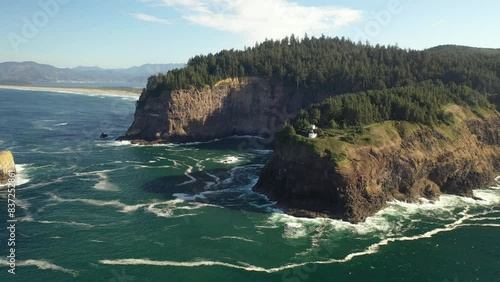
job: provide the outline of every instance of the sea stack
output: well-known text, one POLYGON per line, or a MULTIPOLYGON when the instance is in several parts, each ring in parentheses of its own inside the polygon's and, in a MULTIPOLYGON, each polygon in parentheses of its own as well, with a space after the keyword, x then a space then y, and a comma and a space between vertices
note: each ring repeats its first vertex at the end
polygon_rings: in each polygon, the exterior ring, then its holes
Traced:
POLYGON ((0 151, 0 184, 5 184, 8 182, 9 176, 9 172, 15 171, 15 165, 14 158, 11 152, 9 151, 0 151))

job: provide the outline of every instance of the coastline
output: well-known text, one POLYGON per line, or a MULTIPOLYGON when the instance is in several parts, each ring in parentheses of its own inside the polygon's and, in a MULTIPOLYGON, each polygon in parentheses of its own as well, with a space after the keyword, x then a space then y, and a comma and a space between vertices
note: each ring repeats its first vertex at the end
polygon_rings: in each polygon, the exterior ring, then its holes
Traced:
POLYGON ((133 97, 139 97, 141 93, 137 93, 130 91, 113 89, 99 88, 65 87, 49 87, 27 86, 5 85, 0 85, 0 89, 6 89, 26 91, 44 91, 62 93, 74 94, 95 95, 105 95, 133 97))

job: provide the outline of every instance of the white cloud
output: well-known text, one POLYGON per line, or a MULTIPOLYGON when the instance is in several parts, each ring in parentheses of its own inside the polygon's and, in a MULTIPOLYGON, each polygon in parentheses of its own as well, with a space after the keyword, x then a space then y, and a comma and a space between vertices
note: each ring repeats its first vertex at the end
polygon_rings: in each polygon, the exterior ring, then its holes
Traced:
POLYGON ((170 24, 170 22, 164 19, 159 18, 154 16, 140 13, 136 14, 129 14, 133 17, 139 20, 150 22, 158 23, 163 24, 170 24))
POLYGON ((179 10, 184 14, 184 18, 193 23, 219 30, 242 34, 246 37, 248 42, 262 41, 266 38, 279 39, 294 33, 300 37, 306 33, 317 36, 358 21, 363 17, 361 11, 348 8, 333 6, 304 6, 285 0, 139 0, 147 3, 164 6, 173 7, 179 10))

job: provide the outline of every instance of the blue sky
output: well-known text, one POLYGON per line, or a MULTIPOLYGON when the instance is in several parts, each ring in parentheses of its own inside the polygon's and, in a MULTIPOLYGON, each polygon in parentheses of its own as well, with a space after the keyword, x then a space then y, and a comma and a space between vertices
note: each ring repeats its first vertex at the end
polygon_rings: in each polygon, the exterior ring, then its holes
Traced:
POLYGON ((281 38, 291 33, 312 35, 343 36, 353 39, 416 49, 422 49, 443 44, 455 44, 479 47, 500 48, 500 18, 497 14, 500 9, 500 1, 494 0, 471 1, 467 0, 371 0, 367 1, 327 0, 21 0, 1 0, 0 5, 0 61, 33 61, 50 64, 60 67, 97 66, 110 68, 126 67, 148 63, 183 63, 193 56, 231 48, 242 49, 266 38, 281 38))

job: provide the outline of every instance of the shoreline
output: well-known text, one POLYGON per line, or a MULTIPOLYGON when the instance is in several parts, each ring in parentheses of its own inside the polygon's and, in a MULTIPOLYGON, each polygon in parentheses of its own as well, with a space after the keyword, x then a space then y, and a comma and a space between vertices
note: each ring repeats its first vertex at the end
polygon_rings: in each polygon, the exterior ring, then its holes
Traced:
POLYGON ((71 87, 59 87, 27 86, 5 85, 0 85, 0 89, 5 89, 25 91, 43 91, 61 93, 73 94, 94 95, 101 95, 135 97, 139 98, 140 93, 131 92, 131 91, 111 89, 99 88, 93 88, 71 87))

